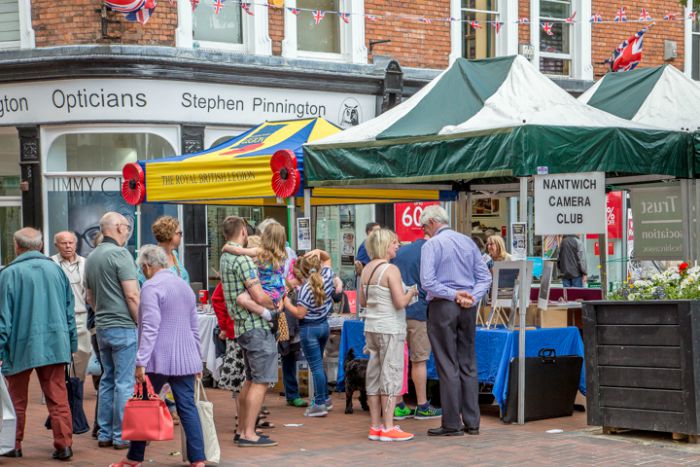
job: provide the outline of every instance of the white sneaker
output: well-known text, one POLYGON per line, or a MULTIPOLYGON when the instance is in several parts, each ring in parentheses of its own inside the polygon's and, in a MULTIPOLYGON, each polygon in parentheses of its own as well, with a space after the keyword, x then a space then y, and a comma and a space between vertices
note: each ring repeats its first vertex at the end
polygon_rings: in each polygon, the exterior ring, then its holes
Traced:
POLYGON ((327 415, 328 413, 326 406, 323 404, 317 405, 313 402, 312 405, 308 407, 304 413, 304 416, 309 417, 322 417, 327 415))

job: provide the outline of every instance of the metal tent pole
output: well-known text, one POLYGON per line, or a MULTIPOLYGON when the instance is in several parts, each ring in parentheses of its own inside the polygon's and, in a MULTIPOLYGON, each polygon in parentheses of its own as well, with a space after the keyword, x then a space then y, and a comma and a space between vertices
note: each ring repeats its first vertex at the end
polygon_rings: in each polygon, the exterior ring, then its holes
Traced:
POLYGON ((288 241, 292 249, 296 250, 296 217, 295 200, 296 198, 292 196, 287 199, 287 223, 288 241))
MULTIPOLYGON (((525 259, 521 262, 519 274, 520 287, 519 306, 519 357, 518 380, 518 424, 525 424, 525 358, 525 335, 527 304, 527 295, 529 291, 524 290, 526 283, 525 277, 526 273, 527 260, 525 259)), ((528 177, 520 177, 520 189, 519 222, 527 222, 528 186, 528 177)))

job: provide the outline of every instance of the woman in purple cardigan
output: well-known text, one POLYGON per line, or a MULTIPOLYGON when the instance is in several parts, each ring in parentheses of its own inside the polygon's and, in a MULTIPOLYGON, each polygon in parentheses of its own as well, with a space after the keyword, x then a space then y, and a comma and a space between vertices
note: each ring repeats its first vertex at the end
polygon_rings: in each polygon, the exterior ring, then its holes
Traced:
MULTIPOLYGON (((195 296, 188 283, 169 270, 168 260, 164 249, 154 245, 146 245, 141 248, 137 263, 147 279, 141 291, 138 326, 139 340, 135 375, 137 382, 143 383, 146 373, 157 393, 166 382, 171 387, 179 416, 187 438, 187 454, 192 467, 204 467, 205 457, 203 435, 199 417, 194 401, 195 378, 201 376, 202 366, 195 296)), ((111 467, 128 467, 141 466, 145 456, 146 442, 132 441, 126 458, 111 467)))

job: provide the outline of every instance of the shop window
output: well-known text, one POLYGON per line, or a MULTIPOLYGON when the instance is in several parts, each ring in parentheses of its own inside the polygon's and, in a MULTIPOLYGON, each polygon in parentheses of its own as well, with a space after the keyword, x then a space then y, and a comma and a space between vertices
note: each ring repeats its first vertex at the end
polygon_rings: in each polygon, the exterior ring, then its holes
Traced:
POLYGON ((0 0, 0 50, 5 49, 13 49, 34 47, 34 34, 31 23, 31 11, 30 0, 0 0))
MULTIPOLYGON (((177 216, 177 206, 143 204, 140 217, 137 221, 136 209, 124 201, 121 195, 121 169, 125 163, 174 156, 176 151, 164 136, 151 133, 87 133, 61 134, 54 139, 41 137, 49 142, 46 158, 46 171, 44 183, 46 198, 45 231, 51 254, 55 253, 51 239, 55 233, 65 230, 73 231, 78 238, 78 253, 84 256, 94 249, 94 243, 99 231, 99 221, 103 214, 109 211, 122 213, 140 233, 141 243, 154 243, 150 228, 155 218, 165 214, 177 216)), ((133 252, 136 247, 136 235, 132 235, 127 245, 133 252)), ((176 130, 172 128, 170 137, 175 136, 176 130)))
POLYGON ((696 80, 700 80, 700 17, 692 22, 691 39, 691 75, 692 79, 696 80))
POLYGON ((14 259, 13 233, 22 227, 21 214, 21 205, 19 184, 20 178, 19 153, 19 139, 15 129, 0 129, 0 265, 6 265, 14 259))
POLYGON ((16 130, 11 130, 6 132, 0 133, 0 197, 7 196, 20 196, 19 181, 20 177, 19 154, 19 139, 16 130))
POLYGON ((323 60, 345 61, 355 63, 367 63, 367 51, 364 44, 365 34, 364 0, 288 0, 285 4, 285 38, 283 42, 283 56, 292 58, 300 57, 323 60), (340 13, 346 14, 346 21, 342 18, 340 13), (297 14, 292 13, 297 10, 297 14))
POLYGON ((251 2, 245 3, 246 9, 242 8, 242 2, 221 1, 219 6, 217 2, 208 2, 200 1, 193 12, 191 3, 187 1, 178 1, 178 17, 179 21, 176 33, 177 47, 190 48, 222 49, 234 52, 264 55, 271 55, 271 44, 268 33, 268 15, 267 6, 258 2, 251 2))
POLYGON ((463 44, 462 49, 464 58, 471 59, 480 59, 496 57, 496 41, 503 25, 498 26, 498 34, 494 23, 501 21, 498 8, 498 0, 462 0, 462 14, 463 44))
POLYGON ((540 0, 540 22, 551 27, 551 36, 543 30, 540 31, 540 43, 539 47, 540 69, 545 75, 572 76, 572 32, 573 25, 564 22, 565 19, 571 16, 573 10, 571 0, 540 0))
POLYGON ((226 217, 231 216, 236 216, 244 218, 253 227, 264 219, 262 207, 233 206, 207 205, 207 227, 209 242, 209 267, 208 274, 210 283, 215 284, 220 280, 219 275, 219 266, 221 254, 221 250, 224 244, 224 240, 221 226, 226 217))
POLYGON ((121 172, 124 164, 138 160, 148 160, 174 156, 174 151, 170 144, 160 136, 148 133, 86 133, 82 134, 66 134, 58 137, 50 147, 47 160, 47 171, 56 172, 77 171, 81 172, 92 171, 112 171, 121 172))

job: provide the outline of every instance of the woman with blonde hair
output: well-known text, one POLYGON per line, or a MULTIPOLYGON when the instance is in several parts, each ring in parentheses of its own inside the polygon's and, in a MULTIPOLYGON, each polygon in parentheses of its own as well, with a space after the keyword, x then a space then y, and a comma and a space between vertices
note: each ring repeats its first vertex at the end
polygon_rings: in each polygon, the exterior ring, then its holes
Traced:
MULTIPOLYGON (((189 284, 190 277, 188 272, 180 261, 177 252, 183 237, 183 232, 180 226, 178 219, 170 216, 160 216, 152 225, 151 229, 159 247, 163 248, 167 256, 169 269, 189 284)), ((141 287, 147 279, 146 278, 140 268, 137 272, 137 278, 141 287)))
POLYGON ((484 259, 486 262, 489 269, 492 269, 495 261, 512 261, 513 259, 511 255, 506 250, 504 239, 499 235, 495 234, 487 237, 486 246, 487 254, 484 259))
POLYGON ((311 369, 314 385, 314 397, 312 402, 303 415, 311 417, 324 417, 332 407, 332 401, 329 397, 326 375, 323 365, 323 354, 330 332, 328 317, 332 309, 332 295, 335 289, 334 281, 335 275, 331 267, 330 256, 323 250, 314 250, 297 259, 292 268, 292 273, 297 280, 303 284, 298 294, 296 306, 289 300, 285 300, 285 305, 291 314, 299 320, 299 325, 302 349, 311 369))
POLYGON ((413 434, 402 431, 399 426, 392 423, 396 401, 396 396, 400 396, 403 384, 404 350, 406 331, 405 307, 417 296, 417 287, 405 288, 398 267, 388 262, 395 257, 399 246, 396 234, 389 229, 380 229, 370 234, 366 242, 366 247, 371 260, 363 269, 359 291, 359 301, 365 309, 365 328, 366 350, 369 355, 366 379, 366 389, 371 419, 371 424, 368 438, 372 440, 387 441, 406 441, 413 438, 413 434))

